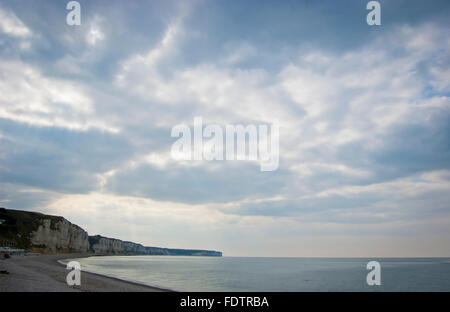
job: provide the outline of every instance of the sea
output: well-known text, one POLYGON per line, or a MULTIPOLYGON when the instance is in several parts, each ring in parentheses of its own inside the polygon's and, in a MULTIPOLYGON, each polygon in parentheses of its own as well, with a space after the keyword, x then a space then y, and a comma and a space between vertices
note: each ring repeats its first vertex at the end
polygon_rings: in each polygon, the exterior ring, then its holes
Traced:
POLYGON ((262 292, 266 291, 283 292, 318 292, 339 291, 347 292, 360 291, 397 291, 405 292, 428 291, 450 291, 450 258, 283 258, 261 257, 221 257, 169 256, 96 256, 86 258, 72 259, 80 262, 82 271, 87 271, 153 286, 178 291, 209 292, 215 291, 222 292, 262 292), (366 278, 370 271, 366 268, 368 261, 377 261, 380 265, 380 285, 368 285, 366 278))

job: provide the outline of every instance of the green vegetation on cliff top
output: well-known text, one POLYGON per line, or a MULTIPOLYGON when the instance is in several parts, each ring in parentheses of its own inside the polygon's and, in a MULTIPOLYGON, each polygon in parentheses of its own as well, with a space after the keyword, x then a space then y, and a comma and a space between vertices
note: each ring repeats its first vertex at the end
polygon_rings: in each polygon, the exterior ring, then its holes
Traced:
POLYGON ((0 208, 0 220, 2 220, 0 227, 0 245, 4 244, 5 245, 13 244, 13 247, 24 249, 28 249, 32 247, 30 241, 32 232, 36 231, 44 219, 51 219, 51 229, 56 230, 56 223, 65 219, 63 217, 46 215, 41 213, 0 208))

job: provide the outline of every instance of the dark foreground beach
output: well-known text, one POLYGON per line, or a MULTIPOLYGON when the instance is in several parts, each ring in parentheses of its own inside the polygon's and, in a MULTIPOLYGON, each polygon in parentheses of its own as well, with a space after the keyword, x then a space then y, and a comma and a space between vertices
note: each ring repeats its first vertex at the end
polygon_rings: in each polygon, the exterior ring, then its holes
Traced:
POLYGON ((81 292, 79 291, 91 292, 159 292, 164 290, 121 280, 85 272, 81 273, 81 286, 68 286, 66 282, 66 276, 69 271, 61 264, 56 261, 64 259, 86 257, 86 254, 61 254, 59 255, 17 256, 8 259, 0 260, 0 271, 5 271, 10 274, 0 273, 0 292, 34 292, 38 291, 47 292, 81 292))

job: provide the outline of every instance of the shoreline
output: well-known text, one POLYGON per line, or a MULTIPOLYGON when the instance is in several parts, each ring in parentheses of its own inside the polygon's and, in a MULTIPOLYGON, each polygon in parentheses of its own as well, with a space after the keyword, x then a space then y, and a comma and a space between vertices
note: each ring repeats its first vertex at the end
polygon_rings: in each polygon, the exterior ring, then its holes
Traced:
POLYGON ((5 270, 10 274, 0 274, 0 292, 173 292, 173 290, 163 288, 135 281, 132 281, 91 271, 82 270, 80 286, 69 286, 66 282, 66 277, 69 271, 65 267, 62 261, 70 259, 78 259, 93 256, 90 254, 59 254, 55 255, 14 256, 9 259, 0 260, 0 270, 5 270))
MULTIPOLYGON (((175 290, 163 287, 164 286, 154 285, 134 280, 130 280, 123 278, 102 273, 81 269, 82 272, 85 273, 96 275, 98 276, 116 280, 123 282, 132 284, 140 286, 148 287, 153 289, 157 289, 164 292, 177 292, 179 291, 175 290)), ((96 257, 100 257, 109 256, 107 255, 101 255, 103 256, 95 255, 85 255, 87 256, 72 258, 65 258, 56 260, 57 263, 65 267, 67 263, 64 263, 64 261, 69 260, 74 260, 86 258, 94 256, 96 257)))

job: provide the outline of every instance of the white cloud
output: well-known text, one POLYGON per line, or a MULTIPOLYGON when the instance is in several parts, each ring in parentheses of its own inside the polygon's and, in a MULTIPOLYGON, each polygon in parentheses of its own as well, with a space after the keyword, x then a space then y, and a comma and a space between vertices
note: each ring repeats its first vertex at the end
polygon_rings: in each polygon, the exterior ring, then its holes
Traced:
POLYGON ((99 41, 103 40, 104 39, 104 35, 100 28, 91 27, 87 36, 87 39, 86 39, 89 44, 93 46, 99 41))
MULTIPOLYGON (((357 143, 365 149, 375 151, 385 144, 383 138, 388 137, 400 125, 415 123, 423 125, 432 110, 448 107, 448 97, 439 95, 429 98, 423 97, 423 91, 428 87, 417 69, 420 65, 433 59, 437 52, 447 47, 448 41, 437 26, 428 25, 394 28, 389 34, 382 34, 371 42, 350 52, 334 53, 319 50, 299 54, 298 59, 283 66, 277 75, 272 75, 262 68, 244 69, 236 68, 233 61, 237 56, 232 53, 229 58, 212 63, 203 63, 173 71, 170 75, 163 74, 160 67, 182 41, 179 24, 172 24, 167 29, 159 44, 145 54, 137 54, 124 61, 116 76, 116 83, 124 93, 137 97, 155 107, 158 113, 148 116, 155 125, 170 128, 179 123, 192 123, 192 116, 202 115, 205 123, 246 123, 280 121, 280 165, 302 178, 328 172, 336 173, 358 180, 373 177, 370 168, 354 168, 336 159, 336 152, 348 143, 357 143), (174 111, 183 112, 177 116, 174 111)), ((449 85, 448 80, 440 81, 439 90, 443 90, 449 85)), ((252 47, 246 44, 244 51, 253 51, 252 47)), ((439 70, 444 73, 449 64, 439 70)), ((297 188, 298 181, 291 181, 297 188)), ((158 167, 163 163, 154 162, 158 167)))
POLYGON ((118 132, 117 128, 106 123, 99 118, 95 116, 95 107, 92 100, 83 86, 77 83, 65 80, 46 77, 41 73, 39 69, 18 61, 4 61, 0 60, 0 117, 33 125, 44 126, 53 126, 66 128, 76 130, 86 130, 90 128, 95 128, 113 132, 118 132))
POLYGON ((104 40, 105 39, 105 35, 100 25, 103 19, 98 16, 95 16, 90 24, 89 29, 87 32, 86 37, 86 41, 89 45, 94 46, 99 42, 104 40))
POLYGON ((414 197, 429 193, 436 191, 446 191, 450 192, 450 171, 446 170, 427 172, 422 174, 394 180, 390 181, 359 186, 360 185, 353 185, 343 186, 332 189, 328 189, 314 195, 313 197, 327 197, 332 195, 336 195, 348 197, 365 194, 375 194, 379 196, 389 196, 389 198, 406 197, 414 197))
POLYGON ((0 7, 0 31, 10 36, 21 38, 26 38, 31 36, 32 34, 31 30, 27 27, 24 24, 12 11, 4 9, 0 7))
MULTIPOLYGON (((133 56, 126 60, 116 76, 116 83, 124 92, 139 96, 142 100, 163 103, 170 106, 166 111, 162 110, 159 114, 167 114, 168 127, 173 121, 172 108, 184 109, 191 115, 199 112, 211 122, 231 122, 238 120, 282 121, 286 133, 293 134, 296 142, 302 134, 301 145, 308 146, 322 144, 340 145, 385 133, 390 127, 407 118, 412 108, 411 102, 420 98, 425 85, 419 76, 413 73, 414 68, 442 47, 438 29, 428 26, 416 28, 412 31, 402 27, 386 38, 382 36, 374 42, 355 51, 339 55, 319 51, 302 55, 297 62, 286 65, 275 78, 263 69, 240 70, 227 60, 234 60, 240 52, 233 53, 221 63, 205 63, 177 70, 170 76, 161 74, 158 67, 163 59, 168 58, 180 39, 178 25, 170 25, 159 44, 146 54, 133 56), (311 130, 318 123, 327 124, 329 130, 313 134, 311 130), (296 108, 306 111, 306 116, 294 115, 291 104, 287 99, 294 101, 296 108), (406 46, 408 50, 398 57, 391 56, 390 51, 406 46), (386 48, 386 43, 392 41, 394 46, 386 48)), ((247 43, 243 49, 248 52, 254 49, 247 43)))
POLYGON ((342 164, 323 163, 317 162, 305 162, 307 163, 295 164, 291 167, 291 170, 296 171, 302 176, 308 176, 318 172, 338 172, 342 174, 358 178, 365 178, 370 177, 372 173, 369 171, 350 167, 346 165, 342 164))

